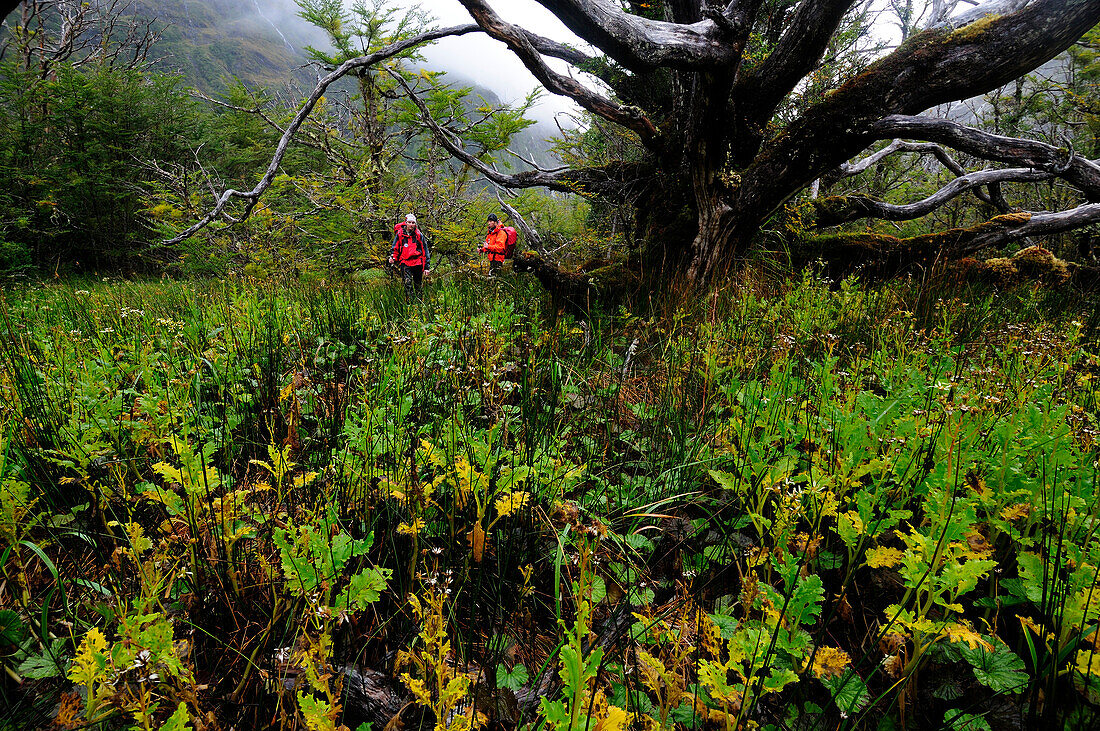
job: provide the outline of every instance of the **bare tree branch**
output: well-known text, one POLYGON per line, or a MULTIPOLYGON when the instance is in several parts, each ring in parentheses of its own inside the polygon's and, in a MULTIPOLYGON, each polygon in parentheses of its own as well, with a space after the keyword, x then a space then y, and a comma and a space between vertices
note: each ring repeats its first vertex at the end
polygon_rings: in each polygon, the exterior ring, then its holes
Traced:
MULTIPOLYGON (((609 0, 536 0, 557 17, 576 35, 602 50, 623 66, 634 71, 642 71, 660 67, 690 69, 729 67, 737 60, 732 48, 722 41, 728 32, 711 18, 687 25, 654 20, 624 12, 620 4, 609 0)), ((735 8, 727 8, 726 18, 732 22, 738 20, 735 8)))
POLYGON ((542 256, 546 256, 541 235, 523 217, 515 208, 503 200, 498 189, 496 192, 496 197, 501 207, 514 222, 530 243, 532 247, 538 251, 542 256))
MULTIPOLYGON (((1079 0, 1069 5, 1062 0, 1034 0, 1026 8, 1005 16, 989 17, 979 25, 952 31, 937 30, 920 33, 813 107, 764 147, 742 174, 734 213, 760 212, 745 222, 749 226, 756 226, 793 195, 829 169, 839 166, 875 139, 922 136, 905 132, 899 117, 887 124, 884 120, 892 115, 915 113, 941 103, 982 93, 1004 84, 1057 55, 1100 20, 1100 0, 1079 0)), ((1087 183, 1086 189, 1096 190, 1095 180, 1085 175, 1083 161, 1076 161, 1065 178, 1074 184, 1087 183)), ((1004 161, 1043 168, 1041 164, 1014 159, 1004 161)))
POLYGON ((1054 173, 1028 168, 1011 168, 999 170, 986 170, 967 174, 952 181, 927 198, 913 203, 901 205, 890 204, 862 196, 840 196, 816 200, 814 206, 818 213, 816 224, 820 227, 834 226, 869 217, 895 221, 908 220, 924 216, 966 191, 986 185, 1010 181, 1019 182, 1035 182, 1054 178, 1054 173))
MULTIPOLYGON (((333 141, 344 147, 354 147, 352 143, 337 134, 319 134, 306 128, 299 130, 297 138, 299 144, 320 151, 333 166, 343 171, 348 178, 354 178, 356 173, 352 159, 346 151, 338 151, 333 146, 333 141)), ((235 105, 209 96, 197 90, 192 90, 191 95, 217 107, 259 117, 268 127, 283 135, 286 130, 269 115, 260 104, 250 107, 235 105)))
MULTIPOLYGON (((840 179, 860 174, 890 155, 900 152, 913 152, 932 155, 953 174, 960 177, 968 174, 964 167, 952 158, 941 145, 930 142, 911 142, 895 139, 886 147, 854 163, 844 163, 835 171, 824 176, 826 185, 831 185, 840 179)), ((1012 210, 1001 195, 998 181, 989 185, 988 194, 979 188, 972 189, 974 193, 982 202, 995 206, 1002 214, 1012 210)))
POLYGON ((247 218, 263 193, 270 186, 276 175, 288 148, 295 135, 331 84, 352 71, 371 66, 421 44, 449 36, 455 36, 482 31, 479 26, 471 24, 428 31, 391 44, 374 53, 350 59, 319 80, 311 94, 282 134, 272 159, 257 185, 251 191, 224 190, 213 209, 204 217, 187 229, 164 243, 170 245, 183 241, 214 221, 225 215, 226 208, 233 199, 240 199, 246 202, 244 211, 237 221, 247 218))
POLYGON ((521 154, 511 149, 507 149, 504 151, 530 167, 541 172, 549 173, 560 172, 569 169, 569 166, 560 166, 550 169, 544 168, 532 160, 521 154))
MULTIPOLYGON (((989 247, 1002 247, 1012 242, 1031 237, 1049 236, 1100 222, 1100 203, 1087 203, 1065 211, 1032 213, 1024 220, 980 233, 965 244, 956 248, 953 253, 960 256, 972 254, 989 247)), ((1011 215, 998 217, 1002 219, 1017 218, 1011 215)))
POLYGON ((527 30, 523 30, 525 35, 534 49, 543 55, 562 60, 574 66, 581 66, 590 63, 596 59, 575 48, 536 34, 527 30))
POLYGON ((506 44, 536 78, 552 93, 570 97, 587 110, 634 131, 649 148, 659 147, 659 131, 640 109, 623 106, 589 89, 570 77, 559 74, 550 69, 530 41, 522 28, 503 21, 487 3, 480 0, 459 0, 486 33, 506 44))
POLYGON ((907 143, 896 138, 887 146, 867 156, 856 162, 842 164, 837 170, 835 177, 840 178, 855 176, 869 169, 882 160, 898 151, 918 151, 915 143, 907 143))
POLYGON ((96 62, 113 68, 137 69, 145 65, 150 48, 161 36, 153 29, 154 19, 141 20, 133 13, 135 0, 104 0, 94 3, 77 0, 25 0, 17 28, 7 27, 8 36, 4 45, 12 43, 21 50, 25 69, 36 63, 40 79, 51 76, 59 64, 68 64, 74 68, 96 62))
POLYGON ((1049 171, 1065 168, 1059 175, 1084 192, 1090 201, 1100 201, 1100 164, 1071 154, 1069 148, 1060 148, 1035 140, 1002 136, 969 127, 950 120, 917 116, 891 115, 871 125, 871 134, 879 138, 903 137, 939 143, 982 159, 1032 167, 1049 171))
POLYGON ((538 169, 511 174, 501 173, 494 167, 467 151, 458 135, 441 125, 433 119, 426 105, 400 76, 390 73, 402 86, 410 99, 419 109, 422 122, 433 132, 437 140, 452 156, 482 174, 493 184, 509 188, 522 188, 543 187, 564 192, 583 193, 619 193, 624 183, 615 175, 631 168, 627 165, 610 167, 606 169, 587 168, 583 169, 564 169, 553 171, 545 171, 538 169))
POLYGON ((995 0, 991 2, 976 2, 972 0, 964 0, 975 7, 953 18, 949 16, 962 0, 933 0, 933 9, 929 19, 929 27, 940 29, 956 29, 974 22, 984 17, 1010 14, 1022 9, 1027 5, 1030 0, 995 0))

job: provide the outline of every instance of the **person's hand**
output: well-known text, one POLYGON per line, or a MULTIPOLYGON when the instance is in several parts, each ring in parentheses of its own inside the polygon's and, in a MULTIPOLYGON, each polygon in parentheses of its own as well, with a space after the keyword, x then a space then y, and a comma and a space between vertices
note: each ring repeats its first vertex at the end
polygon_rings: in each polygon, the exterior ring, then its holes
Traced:
POLYGON ((387 262, 388 263, 392 265, 394 262, 394 258, 392 255, 388 257, 387 262))

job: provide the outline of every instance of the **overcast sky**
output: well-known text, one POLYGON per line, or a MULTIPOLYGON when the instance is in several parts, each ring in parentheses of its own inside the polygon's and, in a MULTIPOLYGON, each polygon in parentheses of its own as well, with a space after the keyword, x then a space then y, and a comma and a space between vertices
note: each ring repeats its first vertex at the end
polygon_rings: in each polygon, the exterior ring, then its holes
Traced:
MULTIPOLYGON (((430 67, 451 69, 477 81, 500 94, 504 101, 518 101, 539 84, 515 56, 504 45, 482 33, 478 33, 460 37, 445 38, 423 51, 430 67)), ((556 40, 581 45, 581 41, 550 13, 532 0, 498 0, 491 5, 504 19, 556 40)), ((442 27, 473 22, 468 12, 456 0, 397 0, 396 4, 405 7, 416 5, 435 16, 442 27)), ((564 97, 551 95, 546 93, 535 116, 541 119, 549 119, 556 111, 577 109, 572 101, 564 97)), ((567 65, 548 58, 548 63, 558 71, 564 72, 567 65)))

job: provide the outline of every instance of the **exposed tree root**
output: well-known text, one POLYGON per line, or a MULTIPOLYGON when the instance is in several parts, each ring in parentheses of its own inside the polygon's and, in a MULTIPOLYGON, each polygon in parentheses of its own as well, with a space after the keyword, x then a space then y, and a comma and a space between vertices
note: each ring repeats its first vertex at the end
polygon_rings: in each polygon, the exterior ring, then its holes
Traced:
POLYGON ((605 264, 601 266, 586 266, 577 271, 570 271, 544 259, 535 252, 516 253, 514 260, 514 271, 532 273, 551 295, 553 312, 557 314, 568 313, 578 318, 587 320, 593 306, 598 302, 607 302, 622 296, 638 284, 637 276, 623 264, 605 264))

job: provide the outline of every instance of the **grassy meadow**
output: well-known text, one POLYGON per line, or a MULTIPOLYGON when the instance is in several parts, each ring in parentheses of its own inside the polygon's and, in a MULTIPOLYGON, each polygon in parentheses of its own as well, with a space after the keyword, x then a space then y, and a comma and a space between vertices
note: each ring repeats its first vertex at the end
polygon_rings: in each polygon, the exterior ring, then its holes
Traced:
POLYGON ((424 303, 407 303, 398 283, 97 282, 9 287, 0 306, 0 689, 0 728, 292 729, 617 731, 621 729, 947 729, 1096 728, 1100 691, 1100 511, 1097 458, 1100 310, 1065 293, 1029 288, 1007 292, 898 283, 876 287, 814 278, 779 283, 746 273, 704 299, 688 294, 621 310, 553 321, 537 282, 519 275, 429 282, 424 303))

